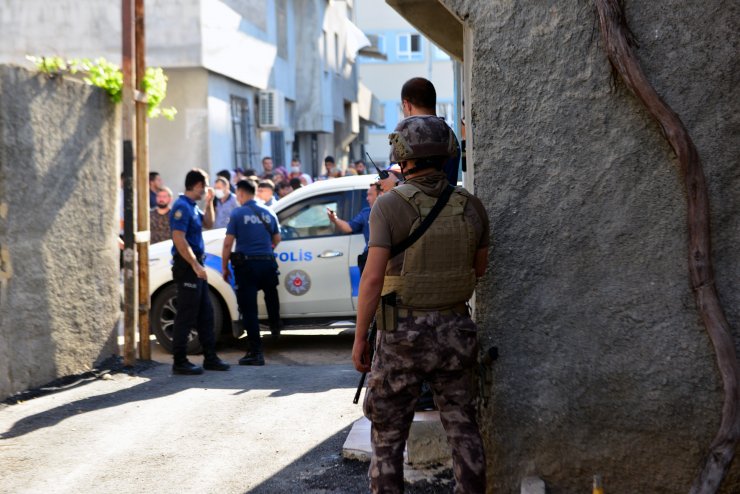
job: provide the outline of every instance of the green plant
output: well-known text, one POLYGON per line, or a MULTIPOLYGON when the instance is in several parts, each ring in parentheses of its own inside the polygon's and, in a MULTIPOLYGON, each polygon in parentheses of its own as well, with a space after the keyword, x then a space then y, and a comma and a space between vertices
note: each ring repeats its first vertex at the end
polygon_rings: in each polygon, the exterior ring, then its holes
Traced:
MULTIPOLYGON (((60 57, 43 57, 27 56, 26 58, 34 64, 40 72, 52 77, 68 74, 73 75, 81 74, 85 83, 104 89, 109 95, 113 102, 120 103, 122 99, 123 75, 119 66, 101 57, 94 61, 87 59, 74 59, 66 60, 60 57)), ((155 118, 162 116, 172 121, 177 112, 174 107, 164 108, 159 107, 166 96, 168 79, 161 68, 148 67, 143 80, 143 90, 147 98, 147 113, 150 118, 155 118)))

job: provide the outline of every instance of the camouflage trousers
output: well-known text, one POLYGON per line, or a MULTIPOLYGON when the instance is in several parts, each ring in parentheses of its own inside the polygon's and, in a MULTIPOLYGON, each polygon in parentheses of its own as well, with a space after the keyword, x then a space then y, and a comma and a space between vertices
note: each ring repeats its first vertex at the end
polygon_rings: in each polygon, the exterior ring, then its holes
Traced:
POLYGON ((421 393, 422 381, 427 381, 431 386, 452 453, 454 477, 456 481, 455 494, 481 494, 485 492, 485 460, 483 446, 476 419, 472 376, 477 360, 477 329, 470 317, 456 316, 442 316, 436 312, 427 312, 400 320, 396 331, 390 332, 380 331, 377 336, 376 349, 364 404, 364 414, 371 422, 372 457, 369 472, 370 487, 373 493, 395 494, 404 492, 403 453, 413 418, 415 405, 421 393))

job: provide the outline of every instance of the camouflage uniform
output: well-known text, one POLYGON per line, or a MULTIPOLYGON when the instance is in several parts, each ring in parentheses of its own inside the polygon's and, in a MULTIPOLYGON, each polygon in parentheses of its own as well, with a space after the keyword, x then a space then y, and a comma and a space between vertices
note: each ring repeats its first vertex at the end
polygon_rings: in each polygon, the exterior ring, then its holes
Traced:
POLYGON ((364 413, 372 423, 371 436, 373 451, 369 474, 372 493, 403 493, 403 452, 413 418, 415 404, 421 392, 421 384, 424 379, 431 385, 453 455, 454 474, 456 481, 455 493, 485 493, 485 457, 476 419, 472 375, 477 356, 477 328, 469 316, 441 315, 437 312, 423 312, 400 320, 396 332, 378 332, 376 350, 364 405, 364 413))
MULTIPOLYGON (((471 295, 475 285, 474 255, 477 250, 488 246, 488 218, 480 201, 462 189, 456 189, 439 215, 416 243, 400 254, 392 257, 386 267, 383 294, 398 295, 399 316, 397 327, 378 332, 375 353, 364 404, 364 414, 372 422, 371 437, 373 451, 369 473, 372 493, 402 493, 404 488, 403 473, 403 452, 424 380, 431 385, 452 452, 456 493, 481 494, 485 492, 485 456, 476 418, 473 375, 478 353, 477 328, 469 316, 464 303, 471 295)), ((419 225, 424 210, 429 210, 449 182, 441 171, 411 177, 405 185, 378 198, 371 213, 369 247, 389 248, 402 242, 419 225)), ((390 136, 392 161, 403 161, 417 158, 450 156, 454 149, 452 132, 442 119, 431 116, 405 118, 390 136)))

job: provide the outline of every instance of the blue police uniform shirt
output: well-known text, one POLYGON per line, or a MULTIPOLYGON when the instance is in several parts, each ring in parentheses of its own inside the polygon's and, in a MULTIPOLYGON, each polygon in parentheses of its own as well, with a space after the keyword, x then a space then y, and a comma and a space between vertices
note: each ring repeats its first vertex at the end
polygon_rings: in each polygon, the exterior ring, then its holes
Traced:
POLYGON ((226 230, 227 234, 235 236, 236 240, 235 251, 247 255, 273 255, 272 235, 279 233, 279 225, 278 220, 273 211, 259 204, 254 200, 250 200, 242 206, 233 210, 226 230), (257 215, 257 211, 269 227, 270 233, 257 215))
POLYGON ((369 206, 362 209, 353 219, 348 222, 352 229, 352 233, 358 233, 362 232, 365 240, 365 251, 369 250, 368 249, 369 235, 369 221, 371 209, 369 206))
MULTIPOLYGON (((202 234, 202 225, 204 213, 197 205, 195 201, 182 194, 181 194, 175 202, 170 213, 170 227, 171 231, 177 230, 185 232, 185 239, 197 257, 204 255, 204 242, 202 234)), ((176 252, 176 248, 173 244, 172 251, 173 256, 176 252)))

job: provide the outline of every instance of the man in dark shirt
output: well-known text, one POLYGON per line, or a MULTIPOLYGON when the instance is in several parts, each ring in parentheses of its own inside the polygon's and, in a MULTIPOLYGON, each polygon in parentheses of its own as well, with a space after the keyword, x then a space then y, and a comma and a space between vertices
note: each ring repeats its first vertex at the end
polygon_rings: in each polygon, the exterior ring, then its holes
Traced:
POLYGON ((156 205, 150 211, 150 243, 152 244, 171 239, 169 216, 171 210, 172 196, 172 192, 168 187, 164 187, 157 192, 156 199, 156 205))
MULTIPOLYGON (((433 85, 428 79, 417 77, 409 80, 403 85, 401 93, 402 110, 404 118, 411 116, 420 116, 429 115, 436 116, 436 91, 433 85)), ((443 170, 447 178, 448 182, 454 185, 457 184, 461 154, 459 142, 455 136, 456 151, 445 163, 443 170)))
POLYGON ((156 203, 156 199, 157 193, 163 186, 163 182, 161 177, 159 173, 155 171, 149 172, 149 209, 155 207, 156 203))

